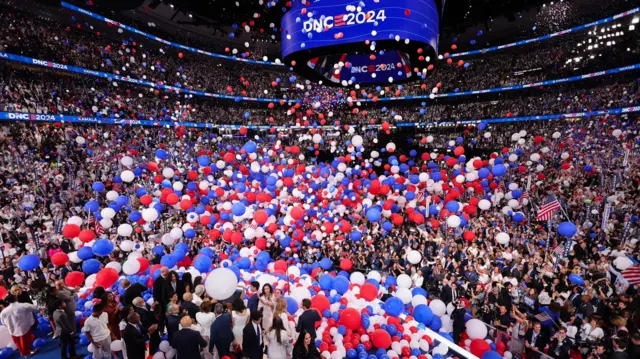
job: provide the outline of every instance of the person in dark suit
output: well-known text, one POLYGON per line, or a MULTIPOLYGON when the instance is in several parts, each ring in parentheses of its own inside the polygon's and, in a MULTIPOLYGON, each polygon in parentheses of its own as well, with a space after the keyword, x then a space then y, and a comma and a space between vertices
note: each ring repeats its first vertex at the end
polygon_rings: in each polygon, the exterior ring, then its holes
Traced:
POLYGON ((173 334, 179 330, 179 326, 181 318, 179 314, 180 309, 178 305, 171 304, 167 311, 167 323, 166 325, 169 343, 172 341, 173 334))
POLYGON ((310 309, 311 304, 310 300, 305 298, 302 302, 304 312, 299 316, 297 325, 296 326, 296 331, 300 332, 304 330, 311 335, 312 343, 315 343, 316 336, 315 323, 321 320, 319 313, 315 310, 310 309))
POLYGON ((194 321, 195 319, 196 313, 199 312, 199 307, 192 302, 194 296, 190 293, 185 293, 183 296, 183 300, 181 304, 182 310, 188 314, 194 321))
POLYGON ((465 319, 466 311, 463 302, 457 300, 456 304, 456 308, 451 315, 451 318, 453 322, 453 333, 455 342, 460 342, 460 335, 464 332, 466 328, 465 323, 465 319))
POLYGON ((628 338, 622 338, 615 336, 612 341, 613 348, 613 352, 610 358, 613 359, 629 359, 629 354, 625 351, 627 347, 628 342, 628 338))
POLYGON ((448 284, 443 286, 443 288, 441 292, 440 299, 446 304, 448 304, 454 302, 458 297, 456 290, 457 292, 457 284, 453 282, 451 282, 448 284))
POLYGON ((158 303, 159 307, 160 316, 159 317, 159 327, 161 331, 164 329, 166 321, 166 309, 171 297, 168 295, 173 291, 168 278, 169 270, 167 267, 163 267, 159 270, 161 271, 161 276, 156 279, 153 286, 153 295, 154 301, 158 303))
POLYGON ((175 292, 178 296, 178 298, 182 298, 185 292, 185 288, 184 283, 180 279, 178 274, 174 271, 170 271, 169 274, 168 279, 171 290, 175 292))
POLYGON ((157 324, 154 324, 147 328, 142 325, 140 315, 134 311, 127 316, 127 324, 122 332, 122 339, 125 345, 128 358, 146 358, 146 342, 149 338, 149 336, 157 331, 157 324))
POLYGON ((262 313, 259 311, 253 311, 251 314, 251 322, 246 325, 243 330, 243 357, 246 357, 250 359, 262 359, 264 351, 264 344, 262 334, 263 329, 261 327, 262 313))
POLYGON ((247 310, 248 308, 250 312, 256 311, 258 310, 259 298, 258 294, 260 285, 258 281, 253 281, 251 284, 252 291, 252 295, 249 298, 247 302, 247 310))
POLYGON ((60 269, 60 275, 61 279, 65 279, 68 274, 69 273, 73 271, 73 269, 71 265, 71 262, 67 261, 65 264, 65 266, 60 269))
POLYGON ((228 355, 231 344, 234 340, 234 335, 232 329, 232 319, 230 313, 224 313, 224 308, 222 303, 216 303, 214 309, 214 314, 216 315, 216 319, 211 326, 210 331, 209 353, 213 353, 215 347, 218 352, 218 356, 221 357, 228 355))
POLYGON ((537 359, 540 358, 541 354, 535 351, 541 352, 543 350, 547 343, 546 337, 542 331, 542 327, 540 323, 536 322, 533 327, 526 332, 525 337, 525 346, 526 350, 527 358, 537 359))
POLYGON ((571 339, 567 337, 567 330, 565 327, 561 327, 554 335, 552 339, 548 354, 552 356, 557 359, 570 359, 571 339))
POLYGON ((177 350, 177 359, 186 359, 201 358, 200 352, 205 347, 207 343, 202 337, 199 331, 191 329, 192 323, 192 319, 188 316, 186 316, 181 319, 180 324, 183 328, 174 334, 173 339, 169 341, 171 346, 177 350))
POLYGON ((142 297, 142 293, 150 289, 140 283, 136 283, 132 285, 128 279, 124 279, 121 284, 121 285, 124 290, 124 294, 119 298, 120 302, 123 306, 132 305, 133 300, 138 297, 142 297))
POLYGON ((133 299, 134 310, 140 317, 140 325, 148 332, 149 336, 149 354, 153 356, 157 352, 160 342, 160 335, 158 330, 152 331, 148 331, 151 327, 159 322, 156 317, 156 314, 153 310, 157 303, 154 303, 152 307, 149 307, 144 301, 143 297, 138 297, 133 299))

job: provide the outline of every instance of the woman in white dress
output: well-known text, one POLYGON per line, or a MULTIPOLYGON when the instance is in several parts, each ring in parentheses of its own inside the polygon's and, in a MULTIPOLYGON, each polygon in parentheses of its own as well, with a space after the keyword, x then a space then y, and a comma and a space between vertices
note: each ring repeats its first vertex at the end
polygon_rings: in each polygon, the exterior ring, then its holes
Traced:
POLYGON ((210 329, 212 325, 216 318, 215 314, 211 312, 211 302, 207 300, 202 302, 200 306, 200 311, 196 313, 196 320, 199 325, 201 334, 203 338, 207 343, 207 348, 204 352, 204 359, 212 359, 215 357, 208 350, 209 343, 210 339, 210 329))
POLYGON ((284 328, 282 320, 276 315, 273 319, 271 327, 265 336, 265 343, 268 347, 267 352, 267 357, 270 359, 286 359, 291 356, 290 351, 289 336, 284 328))
POLYGON ((275 306, 273 299, 272 286, 268 283, 263 286, 262 290, 262 294, 259 299, 259 303, 258 310, 262 310, 263 317, 262 324, 263 330, 267 331, 271 328, 273 319, 273 313, 275 306))
POLYGON ((249 311, 246 307, 242 299, 238 298, 233 301, 232 306, 232 329, 234 336, 234 346, 237 346, 238 349, 242 348, 243 335, 243 331, 245 326, 250 320, 250 315, 249 311))
POLYGON ((293 329, 289 320, 287 309, 287 302, 285 298, 281 298, 276 300, 276 308, 274 314, 274 319, 277 317, 281 319, 284 328, 287 333, 289 340, 286 346, 289 356, 286 358, 290 358, 290 354, 292 353, 293 345, 295 338, 295 329, 293 329))

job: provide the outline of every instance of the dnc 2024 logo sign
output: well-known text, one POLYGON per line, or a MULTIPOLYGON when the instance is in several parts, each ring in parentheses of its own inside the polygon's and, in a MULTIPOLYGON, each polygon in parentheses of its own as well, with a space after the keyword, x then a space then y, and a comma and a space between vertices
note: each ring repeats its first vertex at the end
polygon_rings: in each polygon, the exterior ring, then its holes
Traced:
POLYGON ((385 9, 380 9, 378 10, 371 10, 366 12, 360 11, 332 16, 325 16, 318 19, 310 19, 303 22, 303 32, 315 32, 320 33, 324 31, 328 31, 335 27, 339 27, 357 25, 368 23, 384 22, 386 20, 385 9))

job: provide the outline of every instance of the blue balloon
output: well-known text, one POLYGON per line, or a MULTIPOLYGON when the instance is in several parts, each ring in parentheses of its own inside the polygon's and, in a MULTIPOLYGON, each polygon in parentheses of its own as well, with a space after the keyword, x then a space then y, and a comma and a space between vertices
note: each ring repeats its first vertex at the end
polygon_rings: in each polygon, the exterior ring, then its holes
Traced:
POLYGON ((400 299, 396 297, 389 297, 385 302, 384 308, 386 312, 387 313, 392 316, 397 317, 402 313, 404 309, 404 305, 401 299, 400 299))
POLYGON ((40 260, 38 256, 33 254, 29 254, 20 258, 18 262, 18 267, 22 270, 28 271, 36 269, 40 264, 40 260))
POLYGON ((493 167, 492 172, 494 176, 504 176, 506 173, 506 168, 505 166, 501 164, 498 164, 493 167))
POLYGON ((97 192, 101 192, 104 191, 105 187, 103 183, 101 182, 94 182, 92 185, 92 189, 97 192))
POLYGON ((162 159, 166 159, 167 157, 167 152, 163 149, 158 149, 155 154, 156 157, 162 159))
POLYGON ((333 281, 333 289, 335 289, 340 295, 344 294, 349 290, 350 284, 349 280, 343 276, 339 275, 333 281))
POLYGON ((167 254, 169 255, 164 255, 161 259, 161 265, 165 266, 169 268, 173 268, 177 263, 177 259, 174 254, 167 254))
POLYGON ((433 331, 438 332, 442 326, 442 322, 439 316, 433 316, 432 320, 429 326, 433 331))
POLYGON ((570 222, 563 222, 558 225, 558 233, 563 236, 567 237, 571 237, 576 234, 577 230, 577 229, 576 225, 570 222))
POLYGON ((297 301, 293 298, 289 297, 285 297, 285 298, 287 302, 287 311, 292 315, 296 313, 299 307, 298 306, 297 301))
POLYGON ((322 258, 320 262, 320 266, 325 270, 330 270, 333 266, 333 262, 328 258, 322 258))
POLYGON ((101 264, 98 260, 94 259, 87 259, 89 260, 85 260, 82 264, 82 269, 84 273, 88 275, 97 273, 100 269, 101 264))
POLYGON ((85 246, 85 247, 80 248, 77 252, 78 258, 84 261, 85 260, 91 259, 94 255, 93 252, 92 247, 85 246))
POLYGON ((42 338, 38 338, 32 343, 34 348, 38 349, 43 348, 46 344, 46 340, 42 338))
POLYGON ((423 304, 420 304, 414 308, 413 316, 418 322, 428 326, 432 321, 434 316, 432 310, 428 306, 423 304))
POLYGON ((113 252, 114 248, 114 245, 110 240, 106 239, 100 239, 96 241, 95 242, 91 248, 94 255, 103 257, 108 255, 113 252))
POLYGON ((198 164, 202 167, 208 166, 210 163, 209 157, 202 155, 203 156, 199 156, 197 160, 198 164))
POLYGON ((452 213, 456 213, 459 210, 460 206, 458 202, 456 201, 449 201, 446 205, 447 210, 452 213))
POLYGON ((582 285, 584 284, 584 280, 581 275, 575 274, 570 274, 568 278, 569 278, 570 282, 577 285, 582 285))
POLYGON ((128 217, 130 221, 134 222, 138 222, 142 217, 141 213, 137 211, 132 211, 129 215, 128 217))
POLYGON ((381 217, 381 213, 379 209, 375 208, 370 208, 366 213, 367 219, 371 222, 376 222, 380 221, 381 217))
POLYGON ((211 269, 212 262, 212 258, 206 255, 201 255, 196 258, 194 262, 194 266, 198 271, 202 273, 206 273, 210 271, 211 269))
POLYGON ((9 348, 10 347, 6 347, 1 350, 0 351, 0 359, 6 359, 12 356, 13 354, 13 349, 9 348))
POLYGON ((334 278, 331 274, 325 274, 321 276, 319 280, 320 288, 324 290, 330 290, 333 288, 333 284, 334 278))
POLYGON ((503 359, 502 355, 501 355, 497 352, 493 350, 488 350, 490 351, 486 351, 482 356, 482 359, 503 359))
POLYGON ((524 218, 525 218, 523 213, 521 212, 516 212, 512 217, 512 218, 516 223, 520 223, 523 222, 524 218))
POLYGON ((246 208, 244 204, 241 202, 237 202, 235 203, 234 203, 231 210, 234 216, 242 216, 246 212, 246 208))

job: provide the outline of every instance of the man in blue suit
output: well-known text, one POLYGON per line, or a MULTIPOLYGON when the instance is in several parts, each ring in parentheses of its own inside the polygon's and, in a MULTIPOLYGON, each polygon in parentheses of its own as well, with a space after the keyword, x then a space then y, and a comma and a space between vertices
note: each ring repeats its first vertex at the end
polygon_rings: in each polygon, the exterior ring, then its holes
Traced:
POLYGON ((183 328, 174 334, 171 342, 170 343, 172 347, 176 349, 177 353, 177 359, 185 359, 200 358, 200 351, 206 346, 206 342, 202 337, 199 331, 191 329, 192 321, 189 316, 186 316, 181 319, 180 324, 183 328))
POLYGON ((247 308, 249 311, 251 313, 258 310, 259 298, 258 293, 260 285, 258 281, 254 281, 251 283, 252 293, 247 302, 247 308))
POLYGON ((216 315, 216 319, 211 326, 210 331, 209 353, 213 353, 215 347, 218 352, 218 356, 221 357, 228 355, 230 346, 234 339, 234 335, 232 329, 232 319, 230 313, 224 313, 224 306, 220 303, 216 303, 214 307, 214 314, 216 315))

